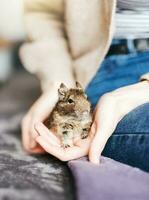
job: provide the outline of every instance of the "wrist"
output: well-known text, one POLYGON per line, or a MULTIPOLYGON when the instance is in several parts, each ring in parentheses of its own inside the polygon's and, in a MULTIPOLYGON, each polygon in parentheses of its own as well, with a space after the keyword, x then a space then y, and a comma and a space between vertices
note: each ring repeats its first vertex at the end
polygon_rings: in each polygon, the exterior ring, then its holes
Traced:
POLYGON ((51 90, 55 91, 56 90, 57 91, 60 86, 61 83, 63 83, 68 87, 74 87, 74 81, 72 80, 68 80, 66 81, 62 80, 59 80, 55 81, 41 81, 41 88, 43 93, 45 93, 49 91, 50 90, 51 92, 51 90))
POLYGON ((149 102, 149 82, 144 80, 142 81, 141 81, 133 85, 134 87, 134 92, 132 92, 132 96, 134 100, 135 98, 135 102, 139 104, 139 105, 142 104, 149 102))
POLYGON ((142 81, 131 85, 119 88, 113 91, 112 94, 113 98, 114 98, 123 103, 127 101, 128 103, 128 105, 130 101, 133 105, 133 101, 136 104, 142 104, 148 102, 149 102, 149 83, 146 81, 142 81))

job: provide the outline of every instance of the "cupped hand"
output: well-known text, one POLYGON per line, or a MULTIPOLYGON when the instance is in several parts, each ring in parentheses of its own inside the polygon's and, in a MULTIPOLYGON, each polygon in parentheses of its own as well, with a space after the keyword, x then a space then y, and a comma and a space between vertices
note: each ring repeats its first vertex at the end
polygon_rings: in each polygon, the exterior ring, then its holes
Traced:
POLYGON ((63 148, 61 145, 60 139, 57 138, 47 127, 42 124, 44 123, 36 123, 35 126, 35 130, 37 131, 38 135, 36 138, 36 140, 43 148, 46 152, 56 157, 62 161, 68 161, 74 159, 75 159, 88 155, 89 148, 90 144, 93 134, 93 128, 92 126, 92 131, 89 135, 88 138, 81 140, 76 141, 73 146, 67 148, 63 148))
POLYGON ((26 151, 30 153, 42 153, 46 151, 37 143, 35 139, 38 135, 38 134, 34 127, 36 123, 41 122, 43 122, 50 113, 52 110, 54 106, 57 101, 58 96, 57 94, 58 84, 53 85, 51 84, 48 90, 41 95, 40 97, 33 105, 25 116, 22 121, 22 138, 23 146, 26 151))

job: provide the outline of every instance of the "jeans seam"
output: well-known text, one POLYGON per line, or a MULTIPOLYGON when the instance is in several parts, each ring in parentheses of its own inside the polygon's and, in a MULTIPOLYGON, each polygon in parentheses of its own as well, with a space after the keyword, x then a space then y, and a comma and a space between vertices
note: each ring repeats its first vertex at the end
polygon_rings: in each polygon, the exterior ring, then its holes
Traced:
POLYGON ((115 137, 120 136, 145 136, 149 137, 149 132, 141 133, 136 133, 138 132, 134 133, 124 133, 120 134, 122 133, 118 134, 114 134, 111 136, 117 136, 115 137))

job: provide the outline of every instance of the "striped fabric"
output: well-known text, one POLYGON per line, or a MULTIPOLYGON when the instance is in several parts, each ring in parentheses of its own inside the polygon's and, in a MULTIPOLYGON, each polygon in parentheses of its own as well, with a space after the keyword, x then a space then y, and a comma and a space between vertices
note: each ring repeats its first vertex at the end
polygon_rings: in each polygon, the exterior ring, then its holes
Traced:
POLYGON ((139 38, 149 38, 149 0, 118 0, 116 18, 116 27, 115 38, 121 39, 124 38, 130 39, 139 38))
POLYGON ((139 10, 140 12, 141 8, 143 10, 149 10, 149 0, 118 0, 118 7, 126 10, 139 10))

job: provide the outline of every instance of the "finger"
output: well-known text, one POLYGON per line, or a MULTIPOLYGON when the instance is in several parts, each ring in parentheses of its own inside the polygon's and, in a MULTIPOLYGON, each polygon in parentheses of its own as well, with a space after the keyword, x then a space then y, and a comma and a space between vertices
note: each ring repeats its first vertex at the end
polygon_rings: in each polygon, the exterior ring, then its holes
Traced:
POLYGON ((47 141, 48 142, 50 142, 54 144, 52 145, 56 145, 60 146, 60 140, 54 135, 55 134, 51 132, 47 127, 43 125, 44 124, 40 122, 35 124, 35 129, 38 133, 39 135, 44 137, 47 141))
POLYGON ((95 135, 91 143, 90 149, 89 152, 89 159, 92 163, 97 164, 101 163, 100 162, 100 157, 103 150, 109 138, 112 134, 116 126, 115 127, 115 123, 112 122, 112 120, 111 118, 111 122, 108 123, 108 118, 107 116, 107 121, 103 120, 99 120, 99 121, 95 123, 97 124, 96 127, 95 135))
POLYGON ((92 163, 97 164, 101 163, 100 162, 100 157, 103 150, 106 144, 108 139, 109 139, 109 135, 107 138, 107 136, 103 136, 103 135, 98 129, 97 132, 91 144, 90 150, 89 153, 89 159, 92 163))
POLYGON ((30 140, 30 148, 32 149, 36 147, 37 143, 35 140, 35 139, 38 135, 37 131, 35 129, 34 124, 35 124, 37 120, 32 118, 30 121, 29 128, 29 134, 31 139, 30 140))
MULTIPOLYGON (((30 153, 35 153, 33 152, 38 153, 36 152, 40 153, 45 152, 42 148, 40 145, 39 147, 39 145, 32 136, 33 134, 31 132, 30 127, 31 119, 29 115, 26 115, 22 121, 22 140, 23 146, 26 151, 30 153)), ((34 134, 35 136, 35 133, 34 134)))
POLYGON ((96 125, 97 127, 96 122, 95 120, 94 123, 92 123, 89 133, 90 140, 91 138, 92 140, 96 132, 96 125))
MULTIPOLYGON (((29 129, 32 140, 31 138, 30 143, 30 148, 32 148, 32 149, 36 147, 37 143, 35 140, 35 139, 38 135, 38 131, 37 133, 38 130, 35 129, 35 125, 39 123, 41 123, 42 119, 42 115, 41 117, 40 113, 37 113, 40 115, 35 115, 35 112, 34 115, 33 113, 31 117, 29 129)), ((39 128, 41 129, 40 126, 39 128)))
POLYGON ((30 118, 31 117, 27 116, 22 120, 22 139, 24 150, 25 148, 28 152, 30 148, 30 145, 33 139, 32 139, 30 134, 29 131, 30 118))
POLYGON ((36 140, 45 150, 45 151, 54 156, 60 159, 61 160, 63 160, 64 156, 64 152, 63 148, 56 146, 51 143, 51 141, 49 142, 50 141, 46 142, 48 141, 42 136, 38 136, 37 138, 36 136, 36 140))
MULTIPOLYGON (((37 143, 35 140, 35 139, 38 135, 38 134, 34 129, 33 127, 32 127, 29 134, 31 135, 30 144, 30 148, 32 149, 36 147, 37 143)), ((32 124, 32 126, 33 126, 33 125, 32 124)))
POLYGON ((82 157, 83 156, 87 155, 87 151, 86 150, 82 150, 81 148, 76 146, 70 147, 66 149, 64 149, 60 147, 59 147, 47 142, 43 136, 38 136, 36 139, 36 140, 45 150, 46 151, 50 154, 54 156, 63 161, 66 161, 82 157))

